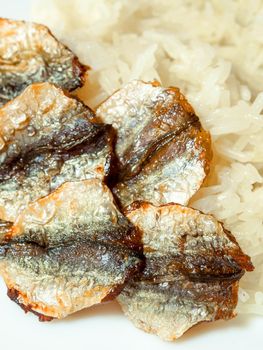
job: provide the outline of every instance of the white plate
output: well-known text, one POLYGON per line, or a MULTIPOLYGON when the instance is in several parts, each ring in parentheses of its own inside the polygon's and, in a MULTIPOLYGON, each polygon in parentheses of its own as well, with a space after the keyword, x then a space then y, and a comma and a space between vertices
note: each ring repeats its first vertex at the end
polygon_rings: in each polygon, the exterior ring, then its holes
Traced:
MULTIPOLYGON (((203 324, 195 327, 175 343, 167 343, 152 335, 147 334, 135 328, 123 315, 118 304, 114 302, 101 305, 82 311, 64 320, 45 323, 38 322, 36 317, 30 314, 25 315, 23 311, 14 303, 10 301, 6 295, 6 287, 1 279, 0 284, 0 350, 31 350, 35 349, 40 350, 55 349, 67 350, 92 349, 98 350, 107 348, 117 350, 157 349, 196 350, 249 349, 257 350, 262 349, 263 337, 263 318, 250 315, 246 316, 242 315, 231 321, 218 321, 212 324, 203 324)), ((30 0, 0 0, 0 17, 7 17, 19 19, 30 19, 30 0)))

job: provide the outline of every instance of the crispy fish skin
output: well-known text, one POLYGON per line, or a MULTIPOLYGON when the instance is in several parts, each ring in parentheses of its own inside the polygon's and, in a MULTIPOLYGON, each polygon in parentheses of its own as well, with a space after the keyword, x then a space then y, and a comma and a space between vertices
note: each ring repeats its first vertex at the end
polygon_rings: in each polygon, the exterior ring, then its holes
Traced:
POLYGON ((165 282, 158 284, 152 284, 148 282, 134 282, 125 287, 121 294, 118 296, 118 300, 126 316, 133 322, 135 326, 149 333, 155 334, 164 340, 169 341, 174 341, 185 333, 188 329, 201 322, 215 321, 219 319, 230 319, 235 316, 233 310, 237 303, 238 282, 218 281, 207 283, 193 283, 188 279, 184 277, 183 281, 173 282, 165 282), (204 298, 202 296, 205 291, 204 298))
POLYGON ((101 302, 113 296, 116 291, 120 289, 141 263, 136 253, 129 250, 123 246, 122 248, 93 241, 73 242, 67 245, 59 246, 47 249, 34 244, 24 243, 5 245, 0 246, 0 269, 10 293, 10 297, 15 295, 15 301, 27 311, 31 311, 39 315, 41 320, 48 320, 52 318, 63 318, 72 313, 101 302))
POLYGON ((67 181, 83 180, 94 177, 105 180, 111 169, 111 160, 113 153, 114 130, 109 126, 96 123, 96 119, 93 112, 76 99, 66 96, 62 90, 49 83, 32 84, 19 96, 0 109, 0 138, 2 147, 0 151, 0 219, 14 221, 20 210, 30 202, 47 195, 67 181))
POLYGON ((0 109, 0 130, 1 134, 0 167, 0 274, 4 277, 9 291, 7 295, 27 311, 31 311, 39 316, 40 320, 49 320, 53 318, 62 318, 73 312, 106 300, 111 300, 119 293, 127 279, 140 270, 142 266, 140 238, 134 227, 118 209, 113 196, 106 184, 112 169, 113 148, 115 133, 112 127, 98 122, 93 112, 76 99, 68 97, 61 89, 49 83, 32 84, 20 95, 0 109))
POLYGON ((55 84, 69 91, 81 86, 83 82, 84 74, 87 68, 81 64, 76 56, 65 46, 55 38, 46 26, 39 24, 22 21, 17 21, 8 19, 0 18, 0 105, 4 104, 18 95, 29 85, 33 83, 47 81, 55 84))
POLYGON ((11 299, 15 300, 25 311, 31 311, 39 316, 41 320, 48 320, 52 318, 62 318, 83 308, 114 298, 118 295, 126 282, 143 267, 140 249, 140 237, 134 227, 118 209, 115 205, 113 195, 107 187, 100 179, 92 179, 74 182, 67 182, 47 196, 29 204, 20 214, 13 226, 8 222, 1 221, 0 267, 0 273, 3 277, 7 285, 11 299))
POLYGON ((187 330, 196 324, 203 321, 213 321, 219 319, 228 319, 235 316, 234 310, 237 303, 238 281, 243 275, 245 270, 252 271, 253 267, 249 257, 243 253, 235 239, 223 226, 210 215, 203 214, 196 210, 175 204, 164 205, 159 207, 145 202, 138 202, 127 208, 127 218, 141 231, 144 253, 146 260, 146 266, 142 274, 125 287, 118 299, 125 313, 137 327, 158 335, 165 340, 173 340, 179 337, 187 330))
POLYGON ((197 120, 192 108, 177 88, 172 88, 166 89, 162 87, 156 82, 150 83, 134 80, 116 92, 98 107, 97 114, 104 122, 111 124, 118 130, 118 136, 116 150, 122 166, 128 166, 130 173, 143 158, 148 151, 147 147, 153 146, 166 135, 171 132, 178 132, 188 124, 191 124, 193 120, 197 120))
POLYGON ((60 152, 64 158, 59 173, 52 177, 51 188, 53 190, 66 181, 73 181, 74 179, 83 180, 91 178, 97 178, 107 183, 109 177, 113 171, 113 161, 115 157, 114 150, 115 133, 113 129, 110 125, 103 125, 99 134, 95 136, 92 140, 87 140, 80 145, 71 149, 64 154, 60 152))
POLYGON ((202 127, 191 106, 177 88, 163 88, 156 82, 151 84, 138 81, 133 81, 117 92, 98 107, 97 114, 103 122, 112 124, 117 131, 117 138, 116 151, 119 161, 119 180, 116 186, 115 193, 123 207, 130 204, 135 200, 143 200, 150 201, 157 205, 172 202, 186 204, 191 197, 199 188, 209 171, 209 164, 212 156, 210 135, 202 127), (188 178, 191 173, 191 180, 188 178))
POLYGON ((74 181, 95 178, 106 181, 111 171, 111 161, 113 156, 112 129, 106 129, 95 141, 88 140, 81 144, 65 152, 51 152, 49 151, 24 158, 7 168, 4 172, 0 173, 0 218, 7 220, 15 220, 18 214, 31 202, 46 196, 67 181, 74 181))
POLYGON ((25 156, 28 153, 34 151, 39 153, 42 150, 67 150, 97 135, 101 129, 101 125, 96 124, 94 113, 87 107, 77 100, 66 95, 63 90, 49 83, 38 83, 30 86, 20 95, 0 109, 0 165, 9 164, 17 158, 25 156))
POLYGON ((210 147, 210 139, 202 129, 199 124, 192 125, 188 128, 180 133, 177 137, 171 136, 161 144, 158 147, 145 161, 142 165, 139 173, 130 179, 122 180, 116 184, 113 190, 123 207, 127 206, 135 201, 149 201, 156 205, 174 202, 182 204, 187 204, 190 198, 197 192, 208 172, 208 160, 205 154, 205 150, 210 147))
POLYGON ((74 182, 66 182, 57 189, 47 196, 30 203, 18 216, 12 227, 9 226, 9 230, 5 229, 2 235, 0 227, 0 241, 5 242, 11 241, 13 242, 34 243, 44 247, 50 247, 59 245, 63 245, 69 242, 90 240, 96 242, 112 243, 117 246, 125 247, 140 250, 140 237, 134 227, 122 213, 118 209, 115 204, 113 196, 109 188, 97 178, 74 182))
MULTIPOLYGON (((178 268, 187 274, 197 278, 208 278, 225 277, 239 274, 242 269, 254 269, 249 257, 243 253, 233 235, 228 231, 211 215, 204 214, 197 210, 175 204, 171 204, 160 206, 155 206, 149 203, 141 202, 136 202, 127 209, 127 217, 142 233, 142 242, 145 255, 147 259, 159 259, 166 258, 166 263, 171 263, 169 273, 173 274, 178 268)), ((167 278, 167 271, 163 271, 163 276, 167 278)), ((161 265, 157 272, 162 274, 161 265)), ((148 274, 146 267, 145 274, 148 274)), ((153 275, 156 276, 156 270, 153 275)))

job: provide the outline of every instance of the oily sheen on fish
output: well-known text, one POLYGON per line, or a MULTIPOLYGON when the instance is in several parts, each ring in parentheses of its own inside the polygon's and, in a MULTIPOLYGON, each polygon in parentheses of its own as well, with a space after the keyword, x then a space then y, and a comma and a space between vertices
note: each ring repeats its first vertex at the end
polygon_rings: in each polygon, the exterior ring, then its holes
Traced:
POLYGON ((148 84, 140 81, 132 81, 115 93, 97 108, 97 114, 104 122, 112 124, 117 131, 117 138, 116 151, 119 161, 119 178, 114 189, 115 193, 123 207, 127 206, 136 200, 147 200, 157 205, 172 202, 186 204, 191 197, 200 187, 209 170, 209 165, 211 158, 211 151, 210 136, 201 126, 199 121, 192 108, 177 88, 163 88, 156 82, 148 84))
POLYGON ((136 326, 148 332, 156 334, 166 340, 173 340, 179 337, 190 328, 199 322, 233 318, 235 314, 234 310, 237 303, 238 282, 246 270, 250 271, 254 269, 249 257, 243 253, 235 239, 222 225, 211 216, 203 214, 196 210, 178 205, 172 204, 157 206, 144 202, 136 202, 127 211, 127 216, 142 234, 143 251, 146 258, 146 267, 140 276, 129 283, 118 298, 124 312, 136 326))
POLYGON ((142 266, 140 241, 137 230, 119 210, 115 203, 113 196, 106 184, 112 165, 114 132, 111 126, 98 123, 92 111, 74 98, 67 97, 62 90, 49 83, 32 84, 19 96, 0 109, 1 120, 0 127, 3 146, 0 152, 1 161, 0 186, 0 273, 4 277, 10 298, 15 301, 24 309, 35 313, 43 320, 64 317, 83 308, 115 297, 122 289, 127 279, 140 270, 142 266))
POLYGON ((84 242, 75 241, 61 246, 52 247, 48 249, 31 243, 17 243, 0 246, 0 269, 7 286, 9 296, 24 309, 37 314, 40 320, 49 320, 53 318, 63 318, 74 312, 113 298, 126 281, 133 273, 139 262, 137 254, 127 249, 88 240, 84 242))
POLYGON ((90 179, 76 182, 67 182, 49 195, 29 204, 27 208, 21 212, 13 226, 9 226, 9 231, 5 230, 0 247, 0 271, 6 283, 10 297, 26 310, 39 314, 40 319, 62 318, 81 309, 113 298, 120 292, 127 280, 143 266, 140 257, 140 242, 136 231, 133 226, 118 210, 114 203, 113 197, 109 189, 98 179, 90 179))
POLYGON ((0 158, 1 167, 0 172, 0 219, 14 221, 18 213, 28 203, 48 194, 66 181, 84 180, 90 178, 99 178, 104 181, 111 171, 111 159, 113 155, 114 130, 109 126, 96 123, 94 113, 80 102, 73 98, 67 97, 62 90, 49 83, 32 84, 22 94, 0 109, 0 139, 1 143, 0 158))
POLYGON ((87 68, 81 64, 76 56, 65 46, 55 38, 46 26, 34 23, 0 18, 0 105, 4 104, 18 95, 29 85, 36 82, 43 82, 47 81, 55 84, 67 90, 72 90, 82 85, 83 76, 87 68))
POLYGON ((81 309, 115 297, 123 287, 126 281, 142 267, 139 251, 139 240, 133 227, 124 216, 120 213, 115 205, 111 192, 99 179, 90 179, 76 182, 67 182, 49 195, 29 204, 27 208, 21 212, 13 226, 9 226, 9 232, 5 231, 5 235, 0 246, 0 271, 6 283, 10 297, 26 310, 39 314, 40 319, 62 318, 81 309))
POLYGON ((28 204, 28 206, 19 214, 14 223, 1 237, 3 242, 23 242, 34 243, 46 247, 59 245, 74 241, 82 241, 91 240, 95 242, 101 242, 110 243, 138 250, 140 245, 140 239, 134 227, 122 213, 118 209, 115 204, 113 196, 108 187, 98 179, 91 179, 73 182, 66 182, 57 189, 48 195, 28 204))
POLYGON ((0 109, 1 152, 0 165, 8 164, 18 157, 24 157, 26 154, 35 150, 39 151, 47 149, 52 150, 59 149, 60 151, 69 149, 81 143, 87 139, 96 136, 102 127, 93 122, 95 118, 93 112, 87 107, 77 100, 68 96, 60 89, 49 83, 40 83, 29 86, 22 94, 0 109))
POLYGON ((205 160, 202 159, 204 150, 207 146, 208 140, 206 133, 199 126, 195 124, 179 134, 177 137, 172 136, 160 143, 157 149, 150 154, 147 160, 142 166, 140 172, 135 176, 129 179, 119 181, 114 188, 114 192, 123 207, 124 207, 138 200, 146 200, 156 204, 174 202, 186 204, 189 200, 198 190, 205 176, 204 167, 205 160))

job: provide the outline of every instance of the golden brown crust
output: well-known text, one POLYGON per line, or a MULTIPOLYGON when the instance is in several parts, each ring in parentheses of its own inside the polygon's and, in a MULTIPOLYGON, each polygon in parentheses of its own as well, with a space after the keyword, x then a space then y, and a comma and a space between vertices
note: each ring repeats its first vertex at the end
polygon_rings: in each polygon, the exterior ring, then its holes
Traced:
POLYGON ((8 297, 23 309, 25 312, 26 313, 30 312, 34 314, 38 317, 40 322, 44 322, 51 321, 55 318, 53 317, 44 315, 35 311, 34 310, 34 306, 29 304, 26 304, 26 305, 19 300, 21 300, 21 296, 24 300, 25 298, 26 297, 21 295, 21 294, 19 291, 13 288, 9 288, 7 292, 8 297))

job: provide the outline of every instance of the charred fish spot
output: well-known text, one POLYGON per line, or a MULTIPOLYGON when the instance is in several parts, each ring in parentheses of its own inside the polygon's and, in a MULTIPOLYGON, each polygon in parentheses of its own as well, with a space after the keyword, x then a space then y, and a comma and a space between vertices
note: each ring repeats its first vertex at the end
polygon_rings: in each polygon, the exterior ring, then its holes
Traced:
MULTIPOLYGON (((193 273, 195 274, 188 274, 188 277, 190 281, 208 282, 211 281, 239 281, 245 273, 245 270, 239 269, 241 270, 238 270, 232 274, 227 274, 213 275, 206 274, 208 275, 193 273)), ((249 270, 250 266, 249 268, 248 266, 248 272, 249 270)))
POLYGON ((253 266, 249 257, 243 253, 238 244, 224 227, 210 215, 206 215, 196 210, 176 204, 157 206, 145 202, 136 202, 127 209, 126 214, 129 219, 142 233, 142 240, 146 264, 142 273, 125 287, 118 299, 125 313, 137 327, 158 335, 166 340, 172 340, 179 337, 186 331, 194 325, 204 321, 213 321, 217 319, 228 319, 234 317, 234 312, 237 302, 238 283, 244 272, 253 270, 253 266))
MULTIPOLYGON (((12 228, 14 223, 9 221, 5 221, 0 219, 0 243, 4 243, 8 241, 10 236, 11 234, 12 236, 12 228)), ((2 252, 1 249, 3 249, 5 248, 0 245, 0 251, 0 255, 3 254, 3 250, 2 252)))
POLYGON ((97 113, 103 122, 112 124, 117 130, 117 137, 116 150, 119 162, 119 176, 114 191, 123 207, 128 205, 137 200, 143 200, 150 201, 157 205, 172 202, 186 204, 199 188, 208 173, 212 154, 210 135, 201 126, 198 118, 189 104, 177 88, 164 88, 157 84, 149 84, 139 81, 133 81, 115 93, 98 107, 97 113))
POLYGON ((0 85, 0 105, 4 104, 18 95, 29 85, 33 83, 47 81, 70 91, 78 87, 82 86, 85 73, 88 67, 81 64, 76 56, 64 45, 58 41, 44 25, 22 21, 18 21, 2 18, 0 21, 0 85))

